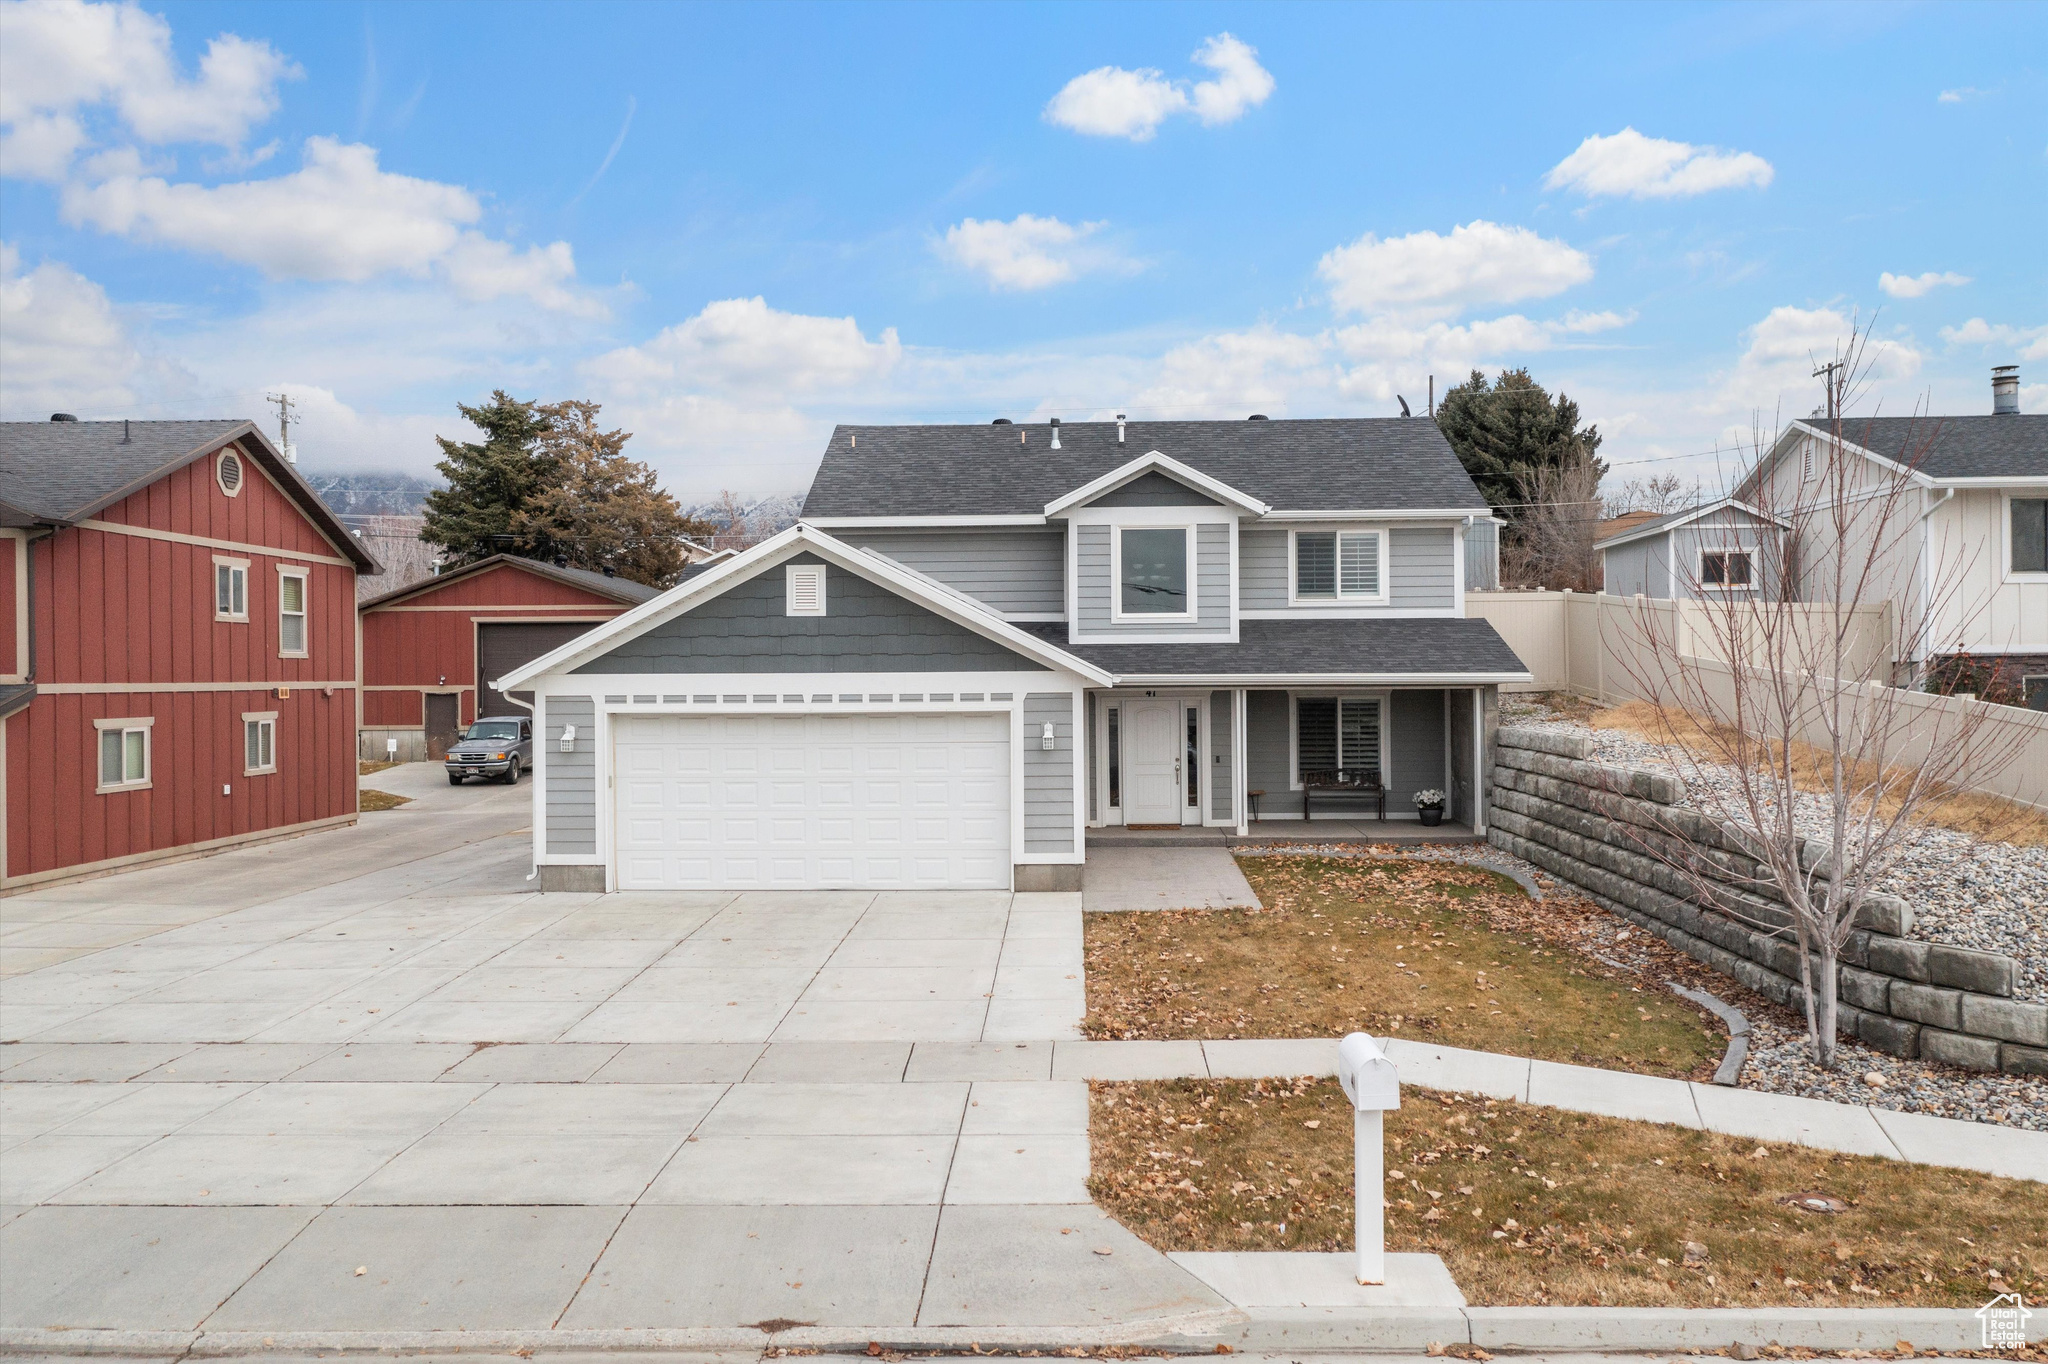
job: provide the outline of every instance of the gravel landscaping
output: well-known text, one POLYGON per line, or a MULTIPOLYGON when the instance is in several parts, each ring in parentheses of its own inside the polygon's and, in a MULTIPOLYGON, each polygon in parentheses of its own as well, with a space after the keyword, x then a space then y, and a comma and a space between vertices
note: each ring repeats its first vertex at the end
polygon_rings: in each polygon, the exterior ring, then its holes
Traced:
MULTIPOLYGON (((1924 828, 1880 879, 1879 888, 1905 898, 1915 911, 1911 937, 2004 954, 2019 962, 2015 998, 2048 1001, 2048 849, 1987 841, 1948 829, 1924 828)), ((1502 697, 1502 723, 1570 734, 1592 740, 1595 761, 1612 765, 1672 772, 1696 787, 1702 779, 1716 787, 1725 813, 1735 808, 1733 780, 1722 770, 1684 771, 1663 745, 1633 732, 1590 725, 1528 696, 1502 697)), ((1818 835, 1827 829, 1827 807, 1820 797, 1801 795, 1796 808, 1803 829, 1818 835)), ((1689 796, 1684 805, 1703 810, 1713 803, 1689 796)))

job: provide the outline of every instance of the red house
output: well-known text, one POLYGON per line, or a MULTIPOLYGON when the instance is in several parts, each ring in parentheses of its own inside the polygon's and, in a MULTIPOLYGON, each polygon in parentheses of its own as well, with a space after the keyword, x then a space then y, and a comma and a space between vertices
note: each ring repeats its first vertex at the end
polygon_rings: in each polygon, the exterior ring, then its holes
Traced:
POLYGON ((365 687, 360 754, 364 759, 439 760, 464 727, 481 716, 525 713, 525 706, 492 690, 491 680, 658 594, 656 590, 629 580, 510 555, 496 555, 365 601, 360 605, 365 687))
POLYGON ((356 574, 379 571, 294 467, 247 421, 79 422, 62 416, 47 423, 0 423, 0 770, 4 770, 5 809, 0 814, 0 892, 351 823, 357 818, 355 743, 358 675, 354 605, 356 574))

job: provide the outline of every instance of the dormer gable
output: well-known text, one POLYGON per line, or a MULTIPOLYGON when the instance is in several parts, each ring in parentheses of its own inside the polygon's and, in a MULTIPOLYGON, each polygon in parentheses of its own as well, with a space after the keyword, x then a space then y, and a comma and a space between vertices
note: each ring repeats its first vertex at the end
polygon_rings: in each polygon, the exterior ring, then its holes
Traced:
POLYGON ((1204 506, 1229 508, 1241 514, 1265 516, 1272 508, 1266 503, 1154 449, 1046 504, 1043 512, 1048 519, 1066 515, 1083 506, 1124 507, 1151 506, 1204 506))

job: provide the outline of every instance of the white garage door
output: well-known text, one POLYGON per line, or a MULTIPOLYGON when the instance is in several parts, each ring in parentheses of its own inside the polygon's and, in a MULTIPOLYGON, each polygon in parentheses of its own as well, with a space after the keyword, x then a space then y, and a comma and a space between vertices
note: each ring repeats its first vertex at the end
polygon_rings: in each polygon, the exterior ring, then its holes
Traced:
POLYGON ((622 716, 615 720, 617 885, 622 889, 855 888, 1008 888, 1011 875, 1008 717, 1000 715, 838 716, 622 716))

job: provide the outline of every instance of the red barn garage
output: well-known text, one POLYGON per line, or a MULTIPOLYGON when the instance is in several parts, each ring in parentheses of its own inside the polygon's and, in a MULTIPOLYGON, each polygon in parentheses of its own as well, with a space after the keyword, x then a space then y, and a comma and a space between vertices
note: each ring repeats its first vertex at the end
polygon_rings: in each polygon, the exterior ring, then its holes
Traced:
POLYGON ((465 726, 484 715, 524 714, 526 708, 491 689, 491 680, 658 594, 656 590, 629 580, 500 554, 362 602, 360 630, 365 682, 360 754, 364 759, 440 760, 465 726))
POLYGON ((14 889, 353 822, 357 816, 355 579, 378 567, 272 445, 247 421, 0 422, 0 753, 6 807, 0 814, 0 888, 14 889))

